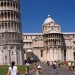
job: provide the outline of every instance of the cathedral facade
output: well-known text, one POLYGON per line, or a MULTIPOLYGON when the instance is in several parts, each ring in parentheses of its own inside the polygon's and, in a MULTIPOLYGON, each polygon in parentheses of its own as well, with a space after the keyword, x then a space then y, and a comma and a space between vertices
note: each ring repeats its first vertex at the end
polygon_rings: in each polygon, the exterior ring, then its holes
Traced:
POLYGON ((44 22, 42 25, 42 33, 23 33, 23 42, 24 46, 23 44, 24 52, 24 60, 26 60, 28 58, 35 60, 48 61, 73 61, 75 60, 74 56, 75 58, 75 33, 73 32, 61 32, 61 28, 60 25, 57 24, 50 16, 49 14, 48 17, 44 22))

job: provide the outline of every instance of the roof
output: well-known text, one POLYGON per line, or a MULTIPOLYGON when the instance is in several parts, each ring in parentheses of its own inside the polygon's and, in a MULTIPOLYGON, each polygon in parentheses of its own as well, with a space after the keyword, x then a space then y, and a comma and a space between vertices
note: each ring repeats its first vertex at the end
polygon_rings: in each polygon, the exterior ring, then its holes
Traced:
POLYGON ((43 35, 43 33, 21 33, 24 35, 43 35))
POLYGON ((32 52, 32 50, 28 49, 30 50, 25 51, 28 52, 32 52))
POLYGON ((50 16, 49 14, 48 17, 44 22, 43 24, 45 24, 43 25, 47 24, 51 22, 55 22, 54 21, 50 16))
POLYGON ((61 32, 64 34, 75 34, 75 32, 61 32))

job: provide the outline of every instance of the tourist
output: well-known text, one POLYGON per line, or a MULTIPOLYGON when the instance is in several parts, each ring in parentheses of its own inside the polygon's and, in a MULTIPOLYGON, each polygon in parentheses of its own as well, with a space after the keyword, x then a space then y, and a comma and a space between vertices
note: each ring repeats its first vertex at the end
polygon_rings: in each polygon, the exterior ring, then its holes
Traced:
POLYGON ((52 67, 53 61, 50 61, 50 67, 52 67))
POLYGON ((72 69, 74 72, 74 62, 72 62, 72 69))
POLYGON ((68 62, 68 67, 70 71, 71 69, 71 62, 68 62))
POLYGON ((15 62, 13 60, 10 67, 9 67, 7 75, 18 75, 18 70, 16 66, 15 67, 15 62))
POLYGON ((55 73, 56 73, 57 64, 55 60, 52 64, 52 74, 55 73))
POLYGON ((48 60, 47 62, 47 66, 50 66, 50 64, 48 60))
POLYGON ((58 66, 60 69, 60 62, 58 62, 58 66))
POLYGON ((36 70, 36 75, 40 75, 38 74, 42 73, 42 67, 39 65, 36 70))
POLYGON ((29 75, 29 67, 30 65, 28 61, 27 61, 25 65, 26 67, 26 71, 25 75, 29 75))
POLYGON ((40 61, 37 61, 35 64, 36 69, 40 64, 40 61))
POLYGON ((42 73, 42 68, 40 64, 40 61, 37 61, 36 66, 35 64, 36 68, 36 75, 40 75, 38 74, 42 73))

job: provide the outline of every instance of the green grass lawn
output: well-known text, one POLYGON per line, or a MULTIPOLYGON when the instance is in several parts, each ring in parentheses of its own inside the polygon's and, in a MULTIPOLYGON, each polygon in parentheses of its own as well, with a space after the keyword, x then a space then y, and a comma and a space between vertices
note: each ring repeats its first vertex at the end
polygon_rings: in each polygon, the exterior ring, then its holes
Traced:
MULTIPOLYGON (((0 75, 7 75, 7 73, 9 66, 0 66, 0 75)), ((25 72, 26 70, 26 69, 25 65, 20 65, 22 66, 18 66, 19 73, 21 74, 25 72)), ((30 65, 30 70, 34 69, 34 65, 30 65)))

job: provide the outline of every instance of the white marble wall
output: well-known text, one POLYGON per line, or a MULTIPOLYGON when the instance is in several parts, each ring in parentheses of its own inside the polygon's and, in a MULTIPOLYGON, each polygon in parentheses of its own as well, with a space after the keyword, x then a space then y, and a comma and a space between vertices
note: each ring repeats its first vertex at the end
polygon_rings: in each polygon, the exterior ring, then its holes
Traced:
POLYGON ((74 61, 73 50, 71 49, 67 49, 66 52, 66 60, 69 61, 74 61))
POLYGON ((4 64, 3 63, 3 55, 1 49, 0 51, 0 65, 4 64))

